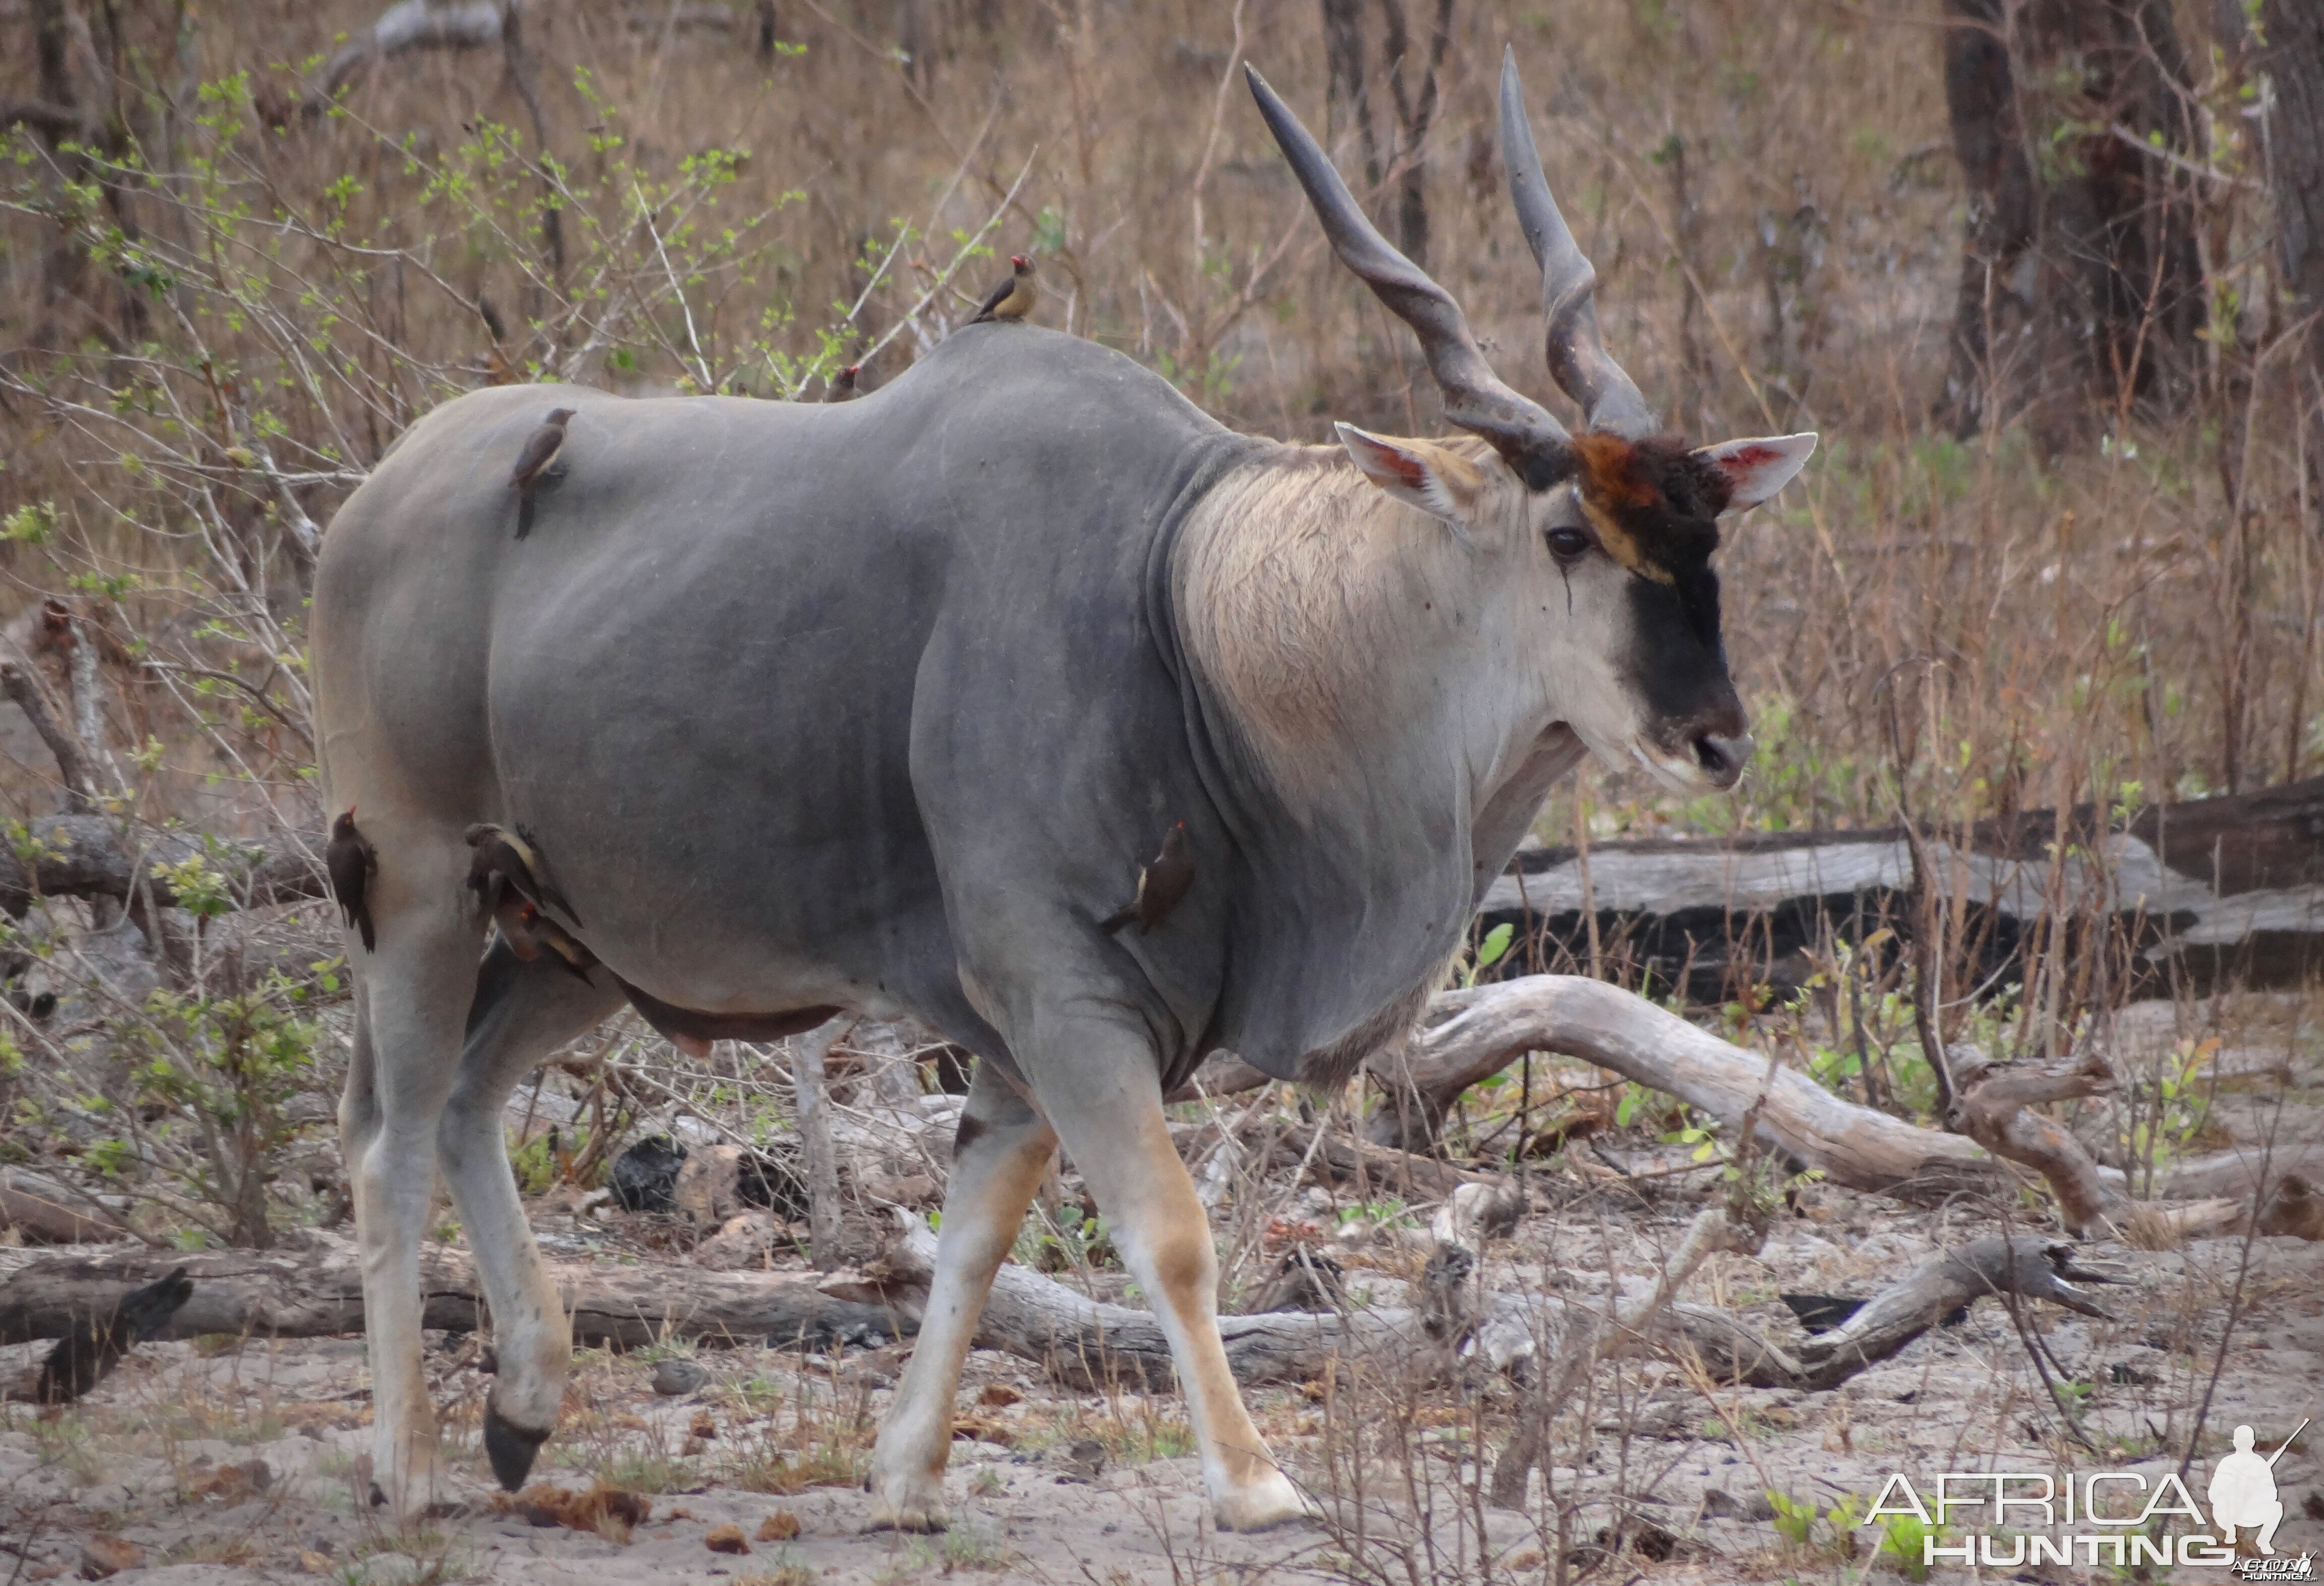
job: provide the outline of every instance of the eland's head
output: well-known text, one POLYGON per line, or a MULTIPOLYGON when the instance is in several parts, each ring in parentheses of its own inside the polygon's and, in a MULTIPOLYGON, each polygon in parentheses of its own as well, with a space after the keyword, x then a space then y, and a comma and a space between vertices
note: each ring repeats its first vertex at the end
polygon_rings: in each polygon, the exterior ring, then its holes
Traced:
POLYGON ((1684 792, 1732 787, 1753 750, 1747 717, 1727 671, 1713 555, 1720 518, 1770 498, 1798 471, 1816 445, 1812 433, 1692 447, 1665 431, 1635 384, 1602 345, 1594 301, 1595 274, 1553 200, 1531 134, 1513 53, 1504 60, 1499 105, 1502 151, 1520 224, 1542 272, 1549 373, 1584 415, 1578 434, 1500 379, 1484 358, 1457 302, 1373 228, 1317 143, 1254 69, 1246 69, 1252 91, 1342 260, 1416 334, 1451 420, 1485 445, 1379 437, 1343 424, 1337 430, 1349 456, 1374 486, 1440 521, 1476 564, 1480 605, 1498 613, 1546 709, 1608 764, 1636 765, 1684 792))

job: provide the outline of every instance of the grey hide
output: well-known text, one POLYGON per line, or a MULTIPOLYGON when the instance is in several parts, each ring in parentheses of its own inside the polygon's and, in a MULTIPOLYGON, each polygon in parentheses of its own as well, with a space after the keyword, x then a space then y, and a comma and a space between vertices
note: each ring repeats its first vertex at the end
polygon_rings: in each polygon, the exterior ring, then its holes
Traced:
POLYGON ((1035 983, 1131 1012, 1150 1030, 1168 1089, 1217 1046, 1281 1078, 1335 1043, 1364 1047, 1443 964, 1567 752, 1550 755, 1472 853, 1470 792, 1449 734, 1417 723, 1408 761, 1344 768, 1319 819, 1293 823, 1182 656, 1173 616, 1172 546, 1187 511, 1226 470, 1277 447, 1219 427, 1157 376, 1111 350, 1027 325, 973 325, 956 333, 893 383, 846 405, 799 405, 725 398, 630 400, 568 386, 486 389, 421 419, 343 507, 325 540, 314 604, 318 688, 339 700, 327 721, 372 720, 370 775, 402 778, 399 807, 527 829, 586 927, 576 934, 625 982, 679 1009, 755 1014, 826 1004, 913 1013, 991 1061, 1012 1060, 962 987, 964 969, 993 1008, 1024 1006, 1035 983), (1190 895, 1151 935, 1100 933, 1174 820, 1185 820, 1198 868, 1190 895), (508 463, 550 408, 578 409, 527 540, 517 542, 508 463))

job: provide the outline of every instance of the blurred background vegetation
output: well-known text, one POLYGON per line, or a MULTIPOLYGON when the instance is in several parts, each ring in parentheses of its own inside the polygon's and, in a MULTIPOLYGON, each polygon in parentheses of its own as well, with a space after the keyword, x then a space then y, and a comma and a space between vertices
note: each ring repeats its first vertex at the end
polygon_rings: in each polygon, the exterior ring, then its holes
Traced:
MULTIPOLYGON (((1814 428, 1824 444, 1800 483, 1733 529, 1723 558, 1730 649, 1763 751, 1737 798, 1683 803, 1621 772, 1586 771, 1544 815, 1545 837, 1843 826, 2194 796, 2304 778, 2324 760, 2317 630, 2324 447, 2324 24, 2303 0, 1590 0, 1494 5, 1468 0, 6 0, 0 29, 0 786, 20 866, 34 865, 60 803, 171 856, 172 886, 33 908, 15 928, 16 992, 0 1067, 74 1024, 130 1026, 155 1119, 192 1094, 231 1124, 175 1141, 223 1238, 298 1132, 299 1074, 336 1046, 309 1011, 341 993, 316 910, 221 923, 255 872, 236 841, 294 842, 319 826, 303 636, 308 579, 333 512, 411 419, 462 390, 512 379, 814 401, 843 364, 881 385, 964 317, 1010 251, 1038 255, 1047 324, 1119 347, 1231 426, 1321 441, 1333 419, 1424 436, 1442 429, 1438 398, 1408 337, 1331 257, 1236 75, 1250 60, 1321 130, 1377 217, 1462 300, 1506 378, 1560 410, 1541 360, 1538 282, 1506 201, 1492 124, 1492 77, 1515 45, 1551 179, 1599 275, 1607 339, 1674 426, 1702 439, 1814 428), (62 945, 97 964, 108 933, 150 948, 151 982, 39 981, 62 945)), ((91 1069, 78 1105, 116 1139, 122 1085, 91 1069)), ((59 1098, 0 1078, 0 1098, 61 1128, 59 1098)))

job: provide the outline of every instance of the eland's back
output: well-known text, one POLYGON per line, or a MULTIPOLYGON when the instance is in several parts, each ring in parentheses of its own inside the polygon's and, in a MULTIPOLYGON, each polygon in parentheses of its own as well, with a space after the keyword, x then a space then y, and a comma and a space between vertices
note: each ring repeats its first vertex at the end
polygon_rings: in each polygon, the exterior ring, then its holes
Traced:
MULTIPOLYGON (((1171 690, 1139 630, 1156 532, 1204 458, 1241 446, 1149 373, 1095 346, 1024 326, 964 330, 887 389, 847 404, 809 406, 716 398, 627 400, 569 387, 499 388, 462 397, 418 423, 340 513, 326 539, 313 620, 326 774, 374 834, 407 820, 454 830, 484 820, 530 831, 608 965, 664 1002, 715 1012, 838 1004, 916 1013, 989 1050, 954 977, 923 801, 1009 754, 1002 743, 1026 718, 1115 721, 1136 696, 1171 690), (533 531, 520 542, 507 464, 548 409, 576 407, 557 472, 537 490, 533 531), (924 772, 939 787, 914 787, 915 717, 923 719, 924 772), (1039 652, 1057 646, 1075 660, 1036 678, 1039 652), (1007 687, 1001 712, 962 691, 1007 687)), ((1047 762, 1035 787, 973 789, 984 800, 1071 798, 1047 762)))

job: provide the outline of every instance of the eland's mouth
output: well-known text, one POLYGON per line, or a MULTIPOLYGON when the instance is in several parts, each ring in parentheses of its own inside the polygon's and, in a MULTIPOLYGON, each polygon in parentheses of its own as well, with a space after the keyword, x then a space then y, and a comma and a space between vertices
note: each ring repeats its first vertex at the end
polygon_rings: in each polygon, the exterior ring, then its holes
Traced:
POLYGON ((1630 757, 1667 788, 1687 794, 1729 790, 1737 784, 1755 749, 1754 741, 1748 733, 1737 736, 1703 733, 1693 739, 1683 752, 1674 752, 1635 739, 1629 746, 1630 757))

